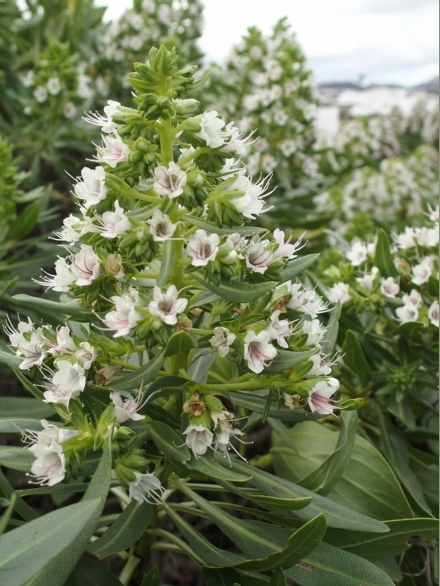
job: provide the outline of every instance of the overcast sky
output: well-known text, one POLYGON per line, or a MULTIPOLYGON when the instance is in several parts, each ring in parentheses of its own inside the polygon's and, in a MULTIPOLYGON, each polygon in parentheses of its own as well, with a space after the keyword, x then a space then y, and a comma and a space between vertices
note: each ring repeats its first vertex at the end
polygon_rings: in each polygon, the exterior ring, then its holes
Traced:
MULTIPOLYGON (((395 83, 405 85, 415 85, 429 80, 438 75, 439 29, 438 0, 205 0, 205 25, 201 46, 208 60, 221 62, 226 59, 231 48, 241 37, 249 26, 256 25, 267 33, 279 18, 287 16, 303 48, 309 65, 314 71, 318 81, 356 81, 364 74, 366 83, 395 83)), ((117 17, 132 2, 117 0, 97 0, 97 4, 108 6, 106 20, 117 17)))

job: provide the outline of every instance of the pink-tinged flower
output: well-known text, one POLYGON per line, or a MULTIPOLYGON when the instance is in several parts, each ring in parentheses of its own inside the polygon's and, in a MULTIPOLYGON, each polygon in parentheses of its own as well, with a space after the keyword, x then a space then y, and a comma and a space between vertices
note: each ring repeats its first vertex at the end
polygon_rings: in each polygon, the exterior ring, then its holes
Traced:
POLYGON ((437 300, 435 300, 431 305, 428 311, 428 317, 432 325, 437 326, 435 327, 439 328, 439 304, 437 300))
POLYGON ((421 306, 423 302, 421 294, 416 290, 412 289, 409 295, 404 294, 402 298, 403 303, 406 304, 410 303, 416 307, 418 310, 421 306))
POLYGON ((215 434, 216 442, 215 440, 214 451, 220 451, 224 457, 227 457, 230 463, 229 449, 232 449, 241 459, 246 460, 235 447, 231 442, 231 437, 236 439, 242 443, 246 443, 241 440, 237 439, 244 433, 238 429, 234 429, 230 427, 228 428, 223 428, 215 434))
POLYGON ((43 426, 43 430, 38 432, 27 430, 23 435, 23 440, 27 443, 29 448, 37 443, 45 446, 49 446, 54 443, 60 444, 70 440, 78 436, 82 432, 65 428, 61 428, 55 425, 47 423, 47 420, 41 419, 41 425, 43 426))
POLYGON ((240 156, 245 153, 246 147, 249 143, 250 136, 246 137, 240 131, 237 127, 233 126, 233 122, 228 123, 225 128, 222 134, 225 141, 224 145, 221 149, 221 151, 226 152, 234 152, 240 156))
POLYGON ((51 344, 52 347, 47 351, 55 356, 66 354, 70 354, 78 349, 71 337, 69 328, 66 326, 59 326, 56 331, 56 336, 57 340, 55 344, 51 344))
POLYGON ((272 323, 265 329, 268 331, 271 340, 275 340, 280 346, 284 348, 288 348, 289 346, 285 338, 291 336, 292 334, 290 323, 288 320, 278 320, 281 313, 281 310, 277 310, 272 313, 270 317, 272 323))
POLYGON ((306 345, 320 346, 319 345, 325 335, 326 329, 320 322, 318 319, 313 319, 304 321, 301 326, 303 333, 307 334, 306 345))
POLYGON ((217 351, 221 356, 225 356, 228 354, 230 346, 236 339, 236 335, 226 328, 218 326, 214 330, 214 336, 210 338, 210 343, 217 351))
POLYGON ((44 394, 44 402, 53 403, 59 403, 68 406, 71 399, 77 397, 84 390, 86 382, 85 370, 80 364, 73 364, 67 360, 58 360, 56 363, 57 370, 53 376, 52 381, 52 386, 48 387, 44 394))
POLYGON ((400 234, 394 236, 394 239, 397 245, 400 249, 407 249, 415 247, 416 245, 414 237, 415 235, 414 229, 410 227, 406 227, 404 232, 400 234))
POLYGON ((16 355, 23 359, 19 366, 20 370, 27 370, 35 366, 40 366, 47 354, 44 348, 44 340, 41 335, 41 329, 35 330, 33 322, 28 317, 28 322, 19 322, 16 330, 8 319, 5 327, 5 331, 10 340, 11 346, 17 348, 16 355))
POLYGON ((316 354, 307 359, 312 362, 312 366, 306 376, 316 376, 329 375, 331 372, 331 368, 333 364, 332 362, 327 363, 325 360, 326 357, 320 354, 316 354))
POLYGON ((270 335, 268 331, 264 330, 256 334, 253 330, 249 330, 246 335, 244 342, 244 359, 247 361, 249 370, 258 374, 262 372, 265 367, 275 358, 277 351, 275 347, 270 342, 270 335))
POLYGON ((103 136, 104 146, 97 146, 97 153, 96 160, 100 162, 108 165, 114 169, 118 163, 127 162, 132 150, 128 147, 124 142, 120 136, 115 132, 115 136, 103 136))
POLYGON ((186 446, 192 450, 196 458, 205 454, 208 448, 212 445, 213 439, 213 433, 208 428, 201 424, 196 425, 189 425, 183 433, 186 437, 186 446))
POLYGON ((101 218, 98 218, 100 223, 99 231, 103 237, 110 238, 114 238, 124 234, 133 227, 131 223, 125 214, 125 210, 120 205, 118 201, 115 201, 115 208, 114 212, 110 211, 104 212, 101 218))
POLYGON ((163 213, 159 210, 155 210, 152 217, 148 222, 150 226, 149 230, 153 237, 153 241, 159 241, 164 242, 172 237, 177 227, 177 224, 173 224, 170 220, 169 216, 163 213))
POLYGON ((400 290, 400 287, 398 283, 396 283, 392 277, 389 277, 385 279, 382 278, 381 281, 380 291, 385 297, 392 298, 396 297, 400 290))
POLYGON ((81 364, 84 369, 88 370, 99 354, 99 353, 89 342, 83 342, 79 344, 80 349, 75 352, 75 359, 81 364))
POLYGON ((103 116, 97 112, 89 112, 83 119, 87 122, 101 127, 102 132, 106 133, 110 133, 118 130, 120 125, 113 122, 112 118, 114 114, 118 113, 118 109, 121 105, 118 101, 108 100, 107 104, 104 108, 104 112, 106 116, 103 116))
POLYGON ((61 241, 65 241, 72 245, 80 239, 80 236, 86 232, 89 225, 89 223, 71 214, 63 220, 63 228, 59 232, 55 232, 56 237, 50 239, 61 241))
POLYGON ((70 289, 70 286, 77 280, 71 269, 71 265, 68 264, 65 258, 59 257, 54 266, 56 275, 47 274, 43 277, 41 281, 34 279, 34 282, 43 286, 53 288, 54 291, 67 293, 70 289))
POLYGON ((187 180, 186 172, 181 169, 176 163, 170 162, 167 169, 165 166, 159 166, 155 168, 154 173, 156 179, 153 186, 158 195, 167 196, 172 199, 177 197, 183 193, 183 188, 186 184, 187 180))
POLYGON ((417 321, 419 314, 418 309, 412 302, 407 302, 401 307, 397 308, 395 312, 400 322, 403 323, 417 321))
POLYGON ((191 265, 196 266, 205 266, 210 262, 215 260, 219 247, 220 238, 217 234, 213 233, 208 236, 205 230, 199 228, 188 240, 186 248, 187 253, 192 257, 191 265))
POLYGON ((367 246, 359 241, 355 241, 352 245, 351 249, 346 253, 346 257, 353 266, 359 266, 365 262, 367 258, 367 246))
POLYGON ((200 122, 201 130, 194 133, 195 136, 206 142, 206 145, 212 148, 217 148, 223 146, 225 143, 225 134, 222 130, 226 123, 221 119, 217 117, 218 113, 215 111, 209 111, 201 115, 197 120, 200 122))
POLYGON ((81 286, 88 286, 101 275, 101 270, 99 258, 96 254, 91 246, 87 245, 81 245, 81 251, 74 255, 72 264, 71 264, 70 269, 72 273, 76 278, 76 285, 81 286))
POLYGON ((309 393, 307 401, 312 412, 317 412, 324 415, 329 415, 333 413, 335 407, 330 403, 334 402, 331 398, 335 392, 339 389, 339 380, 332 378, 330 378, 325 381, 318 382, 309 393))
POLYGON ((115 406, 112 411, 111 415, 116 418, 117 423, 121 424, 130 419, 135 421, 144 419, 144 416, 137 413, 138 410, 143 406, 141 402, 143 396, 139 393, 134 399, 130 393, 120 393, 115 391, 110 394, 110 398, 115 406))
POLYGON ((74 187, 74 191, 77 198, 83 200, 83 204, 86 209, 106 199, 108 190, 105 184, 106 175, 103 167, 97 166, 95 169, 83 168, 81 172, 83 180, 78 182, 74 187))
POLYGON ((378 273, 379 273, 379 269, 376 267, 372 267, 371 273, 366 273, 361 277, 357 277, 356 280, 358 283, 364 287, 366 291, 370 292, 373 288, 375 279, 378 273))
POLYGON ((278 228, 273 231, 273 236, 278 245, 277 249, 273 253, 274 259, 284 257, 291 260, 297 257, 296 252, 304 246, 302 243, 302 237, 297 240, 294 244, 290 244, 291 240, 290 236, 286 242, 285 239, 285 233, 278 228))
POLYGON ((242 236, 238 233, 231 233, 227 238, 225 242, 225 246, 234 249, 238 254, 238 258, 244 258, 243 254, 246 250, 248 246, 248 242, 244 236, 242 236))
POLYGON ((36 483, 43 485, 52 486, 60 482, 64 479, 66 470, 66 459, 61 446, 57 443, 53 443, 48 446, 43 444, 37 443, 29 448, 36 458, 32 466, 30 475, 36 479, 36 483))
POLYGON ((339 300, 342 304, 348 302, 351 298, 349 291, 349 285, 342 282, 338 282, 329 289, 327 293, 327 298, 333 303, 337 303, 339 300))
POLYGON ((267 249, 268 241, 264 240, 259 242, 251 242, 248 249, 247 253, 245 257, 246 261, 246 265, 251 271, 256 273, 263 274, 268 268, 268 267, 273 260, 273 253, 267 249))
POLYGON ((249 178, 244 175, 244 172, 241 172, 233 183, 227 186, 223 191, 226 193, 230 191, 238 191, 243 192, 243 195, 231 198, 230 201, 238 211, 245 217, 251 219, 255 219, 259 214, 263 212, 263 208, 265 203, 263 198, 270 194, 266 192, 266 190, 270 177, 255 184, 252 183, 249 178))
POLYGON ((178 298, 179 293, 175 286, 171 285, 164 294, 156 285, 153 290, 153 300, 149 303, 148 308, 151 314, 160 317, 167 325, 173 325, 177 323, 177 314, 184 312, 188 303, 187 299, 178 298))
POLYGON ((152 473, 146 473, 142 474, 133 470, 136 477, 135 481, 129 483, 129 498, 136 500, 140 505, 145 501, 151 504, 149 497, 152 496, 154 502, 161 499, 161 492, 164 490, 159 479, 152 473))
POLYGON ((140 305, 139 295, 135 289, 130 289, 129 293, 124 294, 121 296, 113 296, 109 299, 115 304, 116 309, 106 314, 104 318, 104 322, 109 330, 117 331, 113 336, 114 338, 122 336, 128 335, 131 329, 137 325, 143 316, 140 312, 136 310, 136 306, 140 305))
POLYGON ((302 289, 300 284, 293 284, 289 281, 281 287, 276 288, 281 290, 284 285, 287 289, 287 294, 292 295, 286 306, 290 309, 299 311, 314 318, 320 313, 328 311, 328 303, 323 302, 322 298, 312 289, 302 289))
POLYGON ((417 285, 421 285, 427 282, 432 273, 432 260, 428 257, 423 257, 420 264, 414 266, 412 270, 412 276, 413 274, 412 283, 417 285))

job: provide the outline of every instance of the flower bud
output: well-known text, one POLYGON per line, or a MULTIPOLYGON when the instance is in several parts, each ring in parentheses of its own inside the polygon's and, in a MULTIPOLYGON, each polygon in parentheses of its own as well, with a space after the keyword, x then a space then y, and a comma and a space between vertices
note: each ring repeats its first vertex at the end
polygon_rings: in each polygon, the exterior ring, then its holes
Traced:
POLYGON ((293 383, 302 380, 310 371, 313 367, 313 362, 310 360, 305 360, 296 365, 293 369, 289 376, 289 383, 293 383))
POLYGON ((196 132, 200 132, 202 127, 201 126, 200 122, 195 118, 190 118, 181 123, 180 128, 189 132, 196 133, 196 132))
POLYGON ((188 184, 194 187, 199 187, 203 185, 204 181, 204 177, 200 172, 194 171, 192 171, 187 174, 187 184, 188 184))
POLYGON ((203 395, 203 399, 210 410, 215 412, 222 411, 223 407, 222 403, 219 399, 208 393, 203 395))
POLYGON ((194 112, 199 108, 200 102, 195 99, 181 99, 173 101, 173 105, 175 109, 177 114, 188 114, 194 112))
POLYGON ((143 153, 147 153, 150 152, 150 144, 145 138, 141 137, 139 137, 136 141, 134 145, 135 149, 143 153))

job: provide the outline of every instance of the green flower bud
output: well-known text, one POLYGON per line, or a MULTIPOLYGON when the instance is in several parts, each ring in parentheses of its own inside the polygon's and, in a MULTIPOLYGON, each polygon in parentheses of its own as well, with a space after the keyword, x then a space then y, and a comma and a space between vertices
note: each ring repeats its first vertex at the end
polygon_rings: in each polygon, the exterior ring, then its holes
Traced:
POLYGON ((190 118, 182 122, 180 126, 183 130, 194 133, 196 132, 200 132, 201 128, 201 125, 197 118, 190 118))
POLYGON ((208 393, 202 396, 205 403, 211 411, 213 411, 218 412, 223 410, 223 405, 221 401, 219 399, 208 393))
POLYGON ((204 183, 204 176, 200 172, 194 171, 192 171, 187 174, 187 183, 192 186, 195 187, 199 187, 203 185, 204 183))
POLYGON ((172 103, 178 115, 179 114, 188 114, 197 111, 199 107, 200 103, 197 99, 182 99, 180 100, 176 100, 172 103))
POLYGON ((310 360, 305 360, 295 366, 290 374, 288 379, 290 384, 302 380, 306 376, 313 366, 313 362, 310 360))

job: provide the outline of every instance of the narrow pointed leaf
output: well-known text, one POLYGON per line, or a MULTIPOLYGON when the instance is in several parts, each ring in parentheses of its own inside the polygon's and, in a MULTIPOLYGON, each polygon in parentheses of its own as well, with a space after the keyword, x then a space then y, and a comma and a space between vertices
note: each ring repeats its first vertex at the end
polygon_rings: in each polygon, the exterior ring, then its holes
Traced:
POLYGON ((219 461, 214 460, 212 456, 207 454, 197 460, 193 455, 188 465, 190 468, 207 475, 212 478, 233 482, 237 482, 242 483, 250 480, 251 476, 246 476, 233 471, 220 464, 219 461))
POLYGON ((383 277, 395 277, 399 275, 397 268, 394 264, 390 249, 390 242, 387 233, 383 229, 379 229, 375 255, 375 264, 379 269, 383 277))
POLYGON ((169 240, 164 243, 162 254, 159 274, 157 280, 157 286, 162 289, 167 284, 170 273, 171 274, 174 264, 174 241, 169 240))
POLYGON ((307 351, 301 352, 295 352, 287 350, 281 350, 279 349, 273 361, 269 365, 264 368, 264 373, 280 373, 284 371, 292 368, 301 362, 309 358, 316 353, 315 349, 307 351))
POLYGON ((200 283, 205 288, 220 296, 223 299, 233 301, 237 303, 244 303, 256 300, 273 289, 278 283, 274 281, 269 281, 262 283, 255 283, 255 284, 237 281, 231 281, 230 283, 217 286, 196 274, 192 274, 192 277, 200 283))
POLYGON ((160 422, 156 421, 151 423, 148 428, 150 436, 162 452, 173 460, 180 462, 186 462, 190 460, 191 455, 181 435, 177 434, 171 427, 160 422))
POLYGON ((285 574, 282 568, 279 568, 274 574, 271 579, 269 585, 270 586, 287 586, 287 584, 285 574))
MULTIPOLYGON (((280 409, 274 401, 268 411, 268 418, 277 419, 285 421, 311 421, 322 418, 322 414, 316 413, 312 413, 301 408, 293 410, 282 405, 280 409)), ((238 407, 242 407, 250 411, 262 414, 264 412, 266 405, 266 400, 250 393, 240 392, 230 392, 229 395, 234 405, 238 407)))
POLYGON ((161 368, 165 358, 165 351, 164 349, 136 371, 122 374, 116 375, 112 381, 112 387, 118 390, 127 390, 132 391, 141 387, 141 385, 146 384, 154 380, 157 374, 161 368))
POLYGON ((141 586, 161 586, 161 583, 159 571, 157 567, 156 566, 150 570, 144 578, 141 584, 141 586))
POLYGON ((95 560, 87 557, 82 557, 79 561, 74 571, 74 575, 78 586, 121 586, 121 583, 115 574, 95 560))
POLYGON ((192 337, 188 333, 181 331, 172 335, 169 340, 165 348, 165 352, 164 356, 166 357, 187 352, 195 347, 195 343, 192 337))
POLYGON ((319 254, 312 254, 289 261, 286 267, 281 272, 281 277, 283 282, 291 279, 301 273, 312 264, 318 260, 319 254))
POLYGON ((91 319, 96 320, 93 312, 79 308, 76 304, 64 304, 39 297, 35 297, 24 294, 18 294, 12 297, 15 300, 26 306, 38 309, 49 310, 54 311, 59 314, 59 313, 74 317, 91 319))
POLYGON ((370 368, 367 362, 361 345, 354 331, 348 330, 346 334, 343 346, 341 351, 344 363, 351 368, 361 381, 363 387, 366 387, 371 379, 372 373, 370 368))

